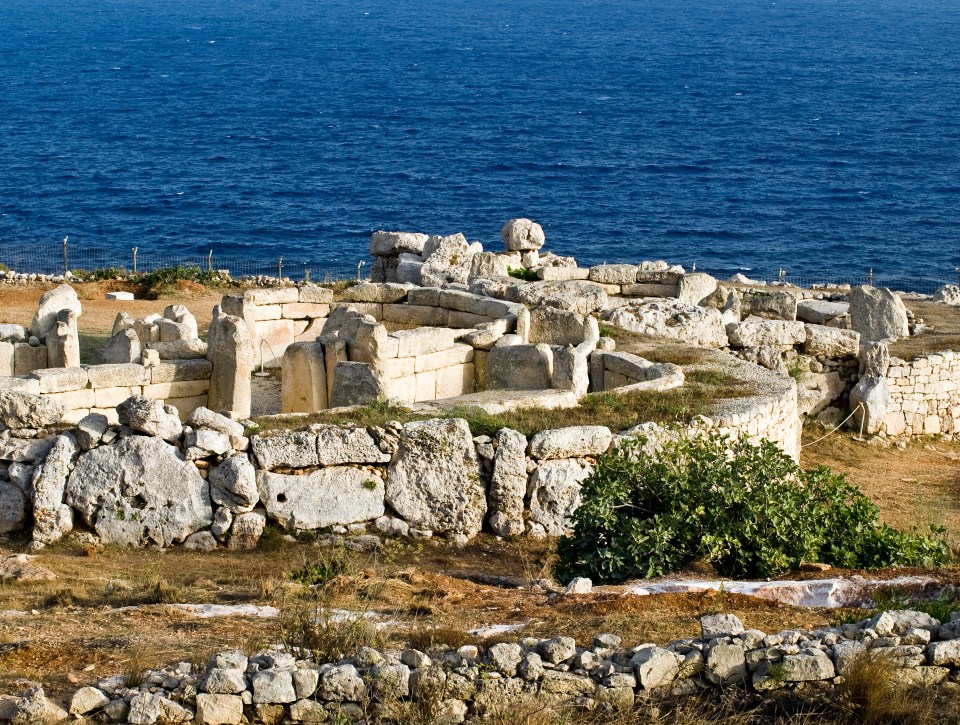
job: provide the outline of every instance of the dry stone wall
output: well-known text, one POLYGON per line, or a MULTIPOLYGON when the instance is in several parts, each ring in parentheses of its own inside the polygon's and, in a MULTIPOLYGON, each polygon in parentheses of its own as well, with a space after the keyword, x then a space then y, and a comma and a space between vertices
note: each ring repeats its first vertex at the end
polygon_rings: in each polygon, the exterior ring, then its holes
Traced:
POLYGON ((881 430, 890 436, 912 436, 960 433, 960 353, 948 350, 907 361, 892 357, 885 377, 889 390, 889 402, 881 430))
MULTIPOLYGON (((942 622, 920 611, 894 610, 843 626, 769 633, 747 628, 735 614, 702 615, 699 635, 662 644, 646 643, 630 646, 614 633, 597 634, 583 648, 570 636, 529 637, 482 646, 467 644, 457 648, 382 650, 364 647, 335 662, 317 661, 311 652, 273 648, 250 655, 235 650, 216 653, 200 668, 186 662, 144 674, 138 683, 116 674, 78 689, 65 704, 73 717, 150 725, 162 722, 195 722, 201 725, 292 722, 398 722, 415 712, 418 720, 449 723, 478 722, 518 712, 536 702, 536 717, 565 722, 624 712, 651 698, 691 696, 714 689, 762 694, 800 689, 828 693, 865 658, 883 662, 892 686, 906 689, 951 685, 960 675, 960 611, 942 622)), ((66 720, 68 711, 46 698, 41 687, 33 687, 19 697, 1 701, 0 719, 24 724, 66 720)))

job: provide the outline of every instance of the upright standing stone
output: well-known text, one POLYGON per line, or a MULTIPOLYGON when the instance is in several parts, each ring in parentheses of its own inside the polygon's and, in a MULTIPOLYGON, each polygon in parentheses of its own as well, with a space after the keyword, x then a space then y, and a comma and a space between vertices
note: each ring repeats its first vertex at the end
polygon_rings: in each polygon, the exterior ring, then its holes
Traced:
POLYGON ((58 436, 46 459, 36 470, 32 484, 33 489, 34 517, 33 540, 43 544, 48 544, 58 540, 73 528, 73 511, 64 501, 67 479, 77 459, 80 449, 77 439, 71 431, 58 436))
POLYGON ((247 326, 241 318, 225 314, 216 305, 209 332, 207 358, 213 364, 208 395, 208 408, 236 420, 250 417, 251 409, 251 378, 254 362, 254 350, 247 326))
POLYGON ((312 412, 322 410, 328 407, 325 354, 323 345, 318 342, 299 342, 288 347, 282 358, 281 409, 283 413, 300 412, 312 412))
POLYGON ((73 311, 78 318, 83 311, 75 290, 68 284, 64 283, 42 295, 39 301, 37 310, 31 323, 30 330, 32 335, 42 339, 56 326, 58 313, 62 310, 68 309, 73 311))
POLYGON ((70 309, 63 309, 57 313, 55 323, 46 336, 47 358, 47 366, 52 368, 69 367, 79 367, 80 361, 79 343, 76 313, 70 309))
POLYGON ((888 289, 868 286, 854 287, 850 293, 850 304, 851 328, 860 333, 863 342, 870 342, 888 339, 909 336, 909 328, 906 308, 900 297, 888 289))
POLYGON ((524 530, 523 511, 527 486, 526 457, 527 439, 522 433, 505 427, 497 433, 498 446, 493 461, 493 468, 488 498, 488 508, 491 513, 488 522, 492 530, 499 535, 522 535, 524 530))

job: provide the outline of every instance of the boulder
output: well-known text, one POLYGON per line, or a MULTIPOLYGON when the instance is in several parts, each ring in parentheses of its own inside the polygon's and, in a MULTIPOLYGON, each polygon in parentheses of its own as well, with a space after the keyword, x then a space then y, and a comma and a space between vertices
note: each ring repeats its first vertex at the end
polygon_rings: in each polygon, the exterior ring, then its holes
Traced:
POLYGON ((798 654, 784 656, 780 663, 782 672, 779 678, 786 682, 806 682, 832 679, 836 674, 834 663, 826 653, 819 650, 808 650, 798 654))
POLYGON ((497 448, 494 456, 488 498, 489 526, 497 534, 503 536, 522 535, 524 530, 523 513, 527 486, 526 457, 527 439, 523 434, 505 427, 496 433, 497 448))
POLYGON ((804 342, 806 335, 804 324, 798 321, 766 320, 747 320, 742 322, 728 325, 726 330, 730 346, 737 348, 757 348, 767 346, 772 346, 782 348, 788 348, 804 342))
POLYGON ((224 416, 214 412, 206 407, 202 406, 195 409, 187 418, 187 425, 196 428, 208 428, 235 437, 243 436, 245 431, 244 426, 240 423, 224 416))
POLYGON ((732 684, 745 680, 747 672, 744 646, 733 644, 717 644, 710 649, 705 661, 705 675, 708 681, 716 685, 732 684))
POLYGON ((849 295, 851 327, 859 333, 865 342, 901 338, 909 335, 909 327, 906 307, 898 295, 886 288, 876 288, 869 286, 860 286, 852 289, 849 295))
POLYGON ((705 642, 709 642, 714 639, 725 637, 735 637, 744 633, 745 629, 742 622, 736 615, 730 614, 717 614, 713 615, 704 615, 700 617, 701 632, 700 637, 701 641, 705 642))
POLYGON ((213 517, 208 485, 192 462, 186 461, 177 449, 156 438, 133 436, 121 440, 118 444, 100 447, 81 456, 67 481, 66 501, 81 513, 86 523, 96 530, 102 542, 139 546, 151 543, 164 547, 184 540, 189 535, 210 525, 213 517))
POLYGON ((266 517, 259 509, 251 512, 239 514, 234 517, 227 548, 234 549, 251 549, 256 548, 258 542, 262 535, 266 525, 266 517))
POLYGON ((638 269, 635 265, 623 264, 603 264, 589 268, 588 280, 599 284, 614 285, 630 285, 636 283, 638 269))
POLYGON ((485 490, 469 425, 461 419, 418 421, 404 425, 400 437, 399 448, 388 470, 386 485, 386 502, 412 526, 437 532, 472 536, 480 531, 487 509, 485 490))
POLYGON ((607 321, 615 327, 651 336, 683 341, 694 345, 717 348, 727 346, 727 335, 724 329, 720 311, 713 308, 701 307, 687 304, 677 299, 644 299, 610 311, 606 316, 607 321))
MULTIPOLYGON (((198 336, 198 327, 196 319, 186 306, 178 304, 168 306, 164 309, 163 318, 182 326, 178 333, 178 339, 196 339, 198 336)), ((163 329, 161 325, 161 336, 163 333, 163 329)))
POLYGON ((254 351, 250 333, 243 319, 235 316, 223 314, 216 306, 207 341, 207 358, 213 365, 210 381, 207 407, 232 419, 237 420, 249 418, 251 409, 251 379, 254 363, 254 351))
MULTIPOLYGON (((209 358, 209 343, 198 339, 176 339, 178 340, 156 341, 152 340, 145 343, 147 349, 156 351, 161 360, 180 360, 209 358)), ((140 342, 144 342, 143 336, 140 342)))
POLYGON ((675 653, 654 645, 644 645, 635 649, 629 663, 632 667, 637 680, 644 689, 653 689, 672 684, 679 674, 680 668, 680 660, 675 653))
POLYGON ((110 697, 100 690, 94 687, 87 686, 81 688, 75 692, 70 701, 69 711, 71 715, 81 716, 99 709, 110 703, 110 697))
POLYGON ((561 459, 600 455, 609 449, 613 437, 611 432, 606 426, 573 426, 564 428, 545 430, 534 435, 530 442, 529 451, 531 457, 542 460, 547 459, 561 459))
POLYGON ((422 285, 428 287, 440 287, 450 283, 466 284, 469 279, 473 255, 483 249, 476 245, 471 245, 461 233, 447 236, 432 236, 425 244, 423 254, 424 261, 421 271, 422 285))
POLYGON ((375 231, 371 236, 370 245, 370 254, 376 256, 390 256, 394 257, 404 253, 419 255, 423 252, 425 244, 429 238, 427 234, 404 232, 375 231))
POLYGON ((59 423, 66 411, 65 407, 57 400, 28 393, 13 391, 4 391, 0 398, 0 420, 7 428, 14 429, 32 428, 33 429, 53 426, 59 423))
POLYGON ((64 283, 55 288, 44 293, 40 298, 37 309, 30 326, 30 330, 32 335, 42 339, 55 327, 58 313, 63 310, 71 310, 78 319, 82 313, 82 307, 75 291, 69 284, 64 283))
POLYGON ((681 303, 695 306, 703 304, 707 298, 711 296, 717 288, 717 280, 709 274, 701 273, 692 273, 682 276, 679 281, 677 297, 681 303))
POLYGON ((277 468, 305 468, 319 465, 316 433, 309 431, 280 431, 267 436, 256 435, 251 438, 251 446, 254 454, 262 469, 269 470, 277 468))
POLYGON ((479 252, 472 257, 469 279, 495 277, 507 277, 511 268, 521 267, 521 261, 518 254, 514 257, 490 252, 479 252))
POLYGON ((503 226, 501 233, 507 252, 520 251, 538 250, 545 244, 545 235, 541 226, 531 220, 525 218, 509 219, 503 226))
POLYGON ((135 431, 151 436, 156 436, 166 441, 171 442, 178 440, 184 430, 176 409, 171 406, 165 406, 161 401, 149 399, 142 396, 132 396, 116 407, 120 424, 129 427, 135 431))
POLYGON ((827 408, 842 395, 845 385, 839 374, 834 371, 824 373, 806 373, 798 385, 798 408, 800 415, 815 416, 827 408))
POLYGON ((547 461, 540 464, 530 477, 528 490, 530 494, 530 522, 539 525, 548 536, 563 536, 572 530, 572 516, 581 503, 580 489, 582 483, 593 471, 592 465, 571 459, 547 461))
POLYGON ((210 497, 217 504, 225 507, 233 513, 244 513, 253 510, 259 500, 259 496, 256 479, 256 470, 245 455, 234 455, 210 470, 208 477, 210 485, 210 497))
POLYGON ((79 367, 80 363, 79 343, 76 314, 71 309, 64 309, 57 313, 54 326, 47 333, 45 342, 47 349, 47 366, 53 368, 70 368, 79 367))
POLYGON ((10 342, 11 343, 24 342, 29 338, 30 334, 26 328, 20 325, 16 324, 0 323, 0 341, 10 342))
POLYGON ((32 482, 34 519, 33 540, 43 544, 51 544, 73 529, 73 510, 64 503, 64 498, 67 479, 77 459, 80 447, 74 434, 68 431, 58 436, 45 461, 37 468, 32 482))
POLYGON ((384 514, 384 486, 382 478, 358 468, 330 467, 299 476, 258 471, 257 476, 258 495, 269 515, 288 530, 311 530, 372 520, 384 514))
POLYGON ((860 334, 853 330, 846 330, 822 325, 806 324, 804 326, 806 337, 804 344, 804 352, 808 355, 839 359, 857 356, 860 348, 860 334))

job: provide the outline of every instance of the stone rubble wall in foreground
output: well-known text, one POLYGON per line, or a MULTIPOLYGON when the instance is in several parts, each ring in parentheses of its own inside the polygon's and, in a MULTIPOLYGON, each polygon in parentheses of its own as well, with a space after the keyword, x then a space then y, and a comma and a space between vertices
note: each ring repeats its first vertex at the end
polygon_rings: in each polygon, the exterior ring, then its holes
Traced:
MULTIPOLYGON (((200 725, 239 725, 243 721, 255 723, 392 720, 412 706, 442 722, 457 723, 501 713, 532 698, 556 710, 571 708, 583 711, 626 710, 648 696, 683 697, 711 689, 740 687, 762 693, 805 686, 833 688, 865 657, 885 658, 894 671, 894 683, 904 688, 952 685, 960 680, 960 612, 943 623, 919 611, 888 611, 857 623, 808 631, 791 630, 769 635, 757 630, 747 630, 735 615, 702 616, 700 637, 677 640, 664 646, 649 643, 626 648, 617 634, 596 635, 588 647, 579 647, 572 637, 524 638, 515 643, 501 642, 481 649, 474 645, 428 652, 411 649, 383 652, 363 646, 353 656, 334 662, 315 662, 307 652, 272 649, 249 657, 237 650, 216 653, 201 670, 185 662, 145 674, 142 684, 127 683, 122 676, 107 677, 74 693, 67 705, 70 715, 143 725, 194 721, 200 725)), ((18 699, 0 700, 0 720, 28 723, 67 717, 68 712, 46 699, 41 688, 32 689, 18 699)))

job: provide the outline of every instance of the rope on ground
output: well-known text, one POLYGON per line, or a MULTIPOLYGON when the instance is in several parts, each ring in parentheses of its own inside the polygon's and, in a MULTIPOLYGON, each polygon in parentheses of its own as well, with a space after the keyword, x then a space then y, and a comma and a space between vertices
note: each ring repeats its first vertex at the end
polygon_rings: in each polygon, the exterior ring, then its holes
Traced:
MULTIPOLYGON (((864 408, 862 401, 849 415, 834 428, 821 437, 813 441, 801 445, 802 448, 815 444, 827 438, 835 433, 862 408, 864 408)), ((863 425, 866 417, 862 415, 860 425, 860 432, 857 440, 862 440, 863 434, 863 425)))

